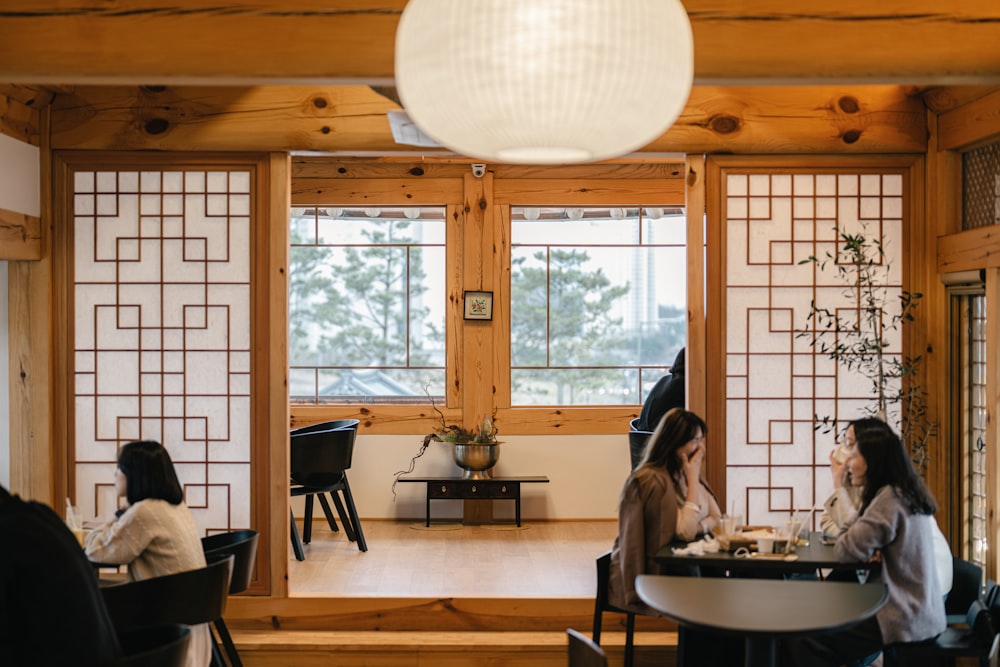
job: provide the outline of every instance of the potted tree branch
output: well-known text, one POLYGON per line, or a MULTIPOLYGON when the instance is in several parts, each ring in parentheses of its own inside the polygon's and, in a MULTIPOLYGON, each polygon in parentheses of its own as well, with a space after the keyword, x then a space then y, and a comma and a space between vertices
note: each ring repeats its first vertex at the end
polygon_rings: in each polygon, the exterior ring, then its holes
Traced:
MULTIPOLYGON (((864 408, 865 414, 883 419, 897 428, 918 471, 923 475, 929 460, 929 441, 936 425, 927 420, 927 391, 921 383, 919 371, 923 356, 912 357, 890 352, 893 340, 905 325, 914 321, 914 313, 923 295, 905 290, 896 291, 888 287, 891 264, 888 260, 880 236, 869 235, 867 226, 863 225, 855 235, 835 226, 839 249, 837 256, 828 252, 823 258, 811 256, 799 264, 815 263, 822 272, 832 266, 837 273, 847 305, 832 308, 811 302, 806 328, 798 332, 797 337, 808 338, 811 346, 847 371, 859 374, 870 383, 872 402, 864 408)), ((837 430, 837 415, 816 415, 816 428, 828 432, 837 430)))

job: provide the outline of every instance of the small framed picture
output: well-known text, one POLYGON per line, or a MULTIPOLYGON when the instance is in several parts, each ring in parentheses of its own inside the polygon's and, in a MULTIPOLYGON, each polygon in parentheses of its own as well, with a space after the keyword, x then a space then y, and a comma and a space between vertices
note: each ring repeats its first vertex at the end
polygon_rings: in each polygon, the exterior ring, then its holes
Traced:
POLYGON ((469 320, 492 320, 493 292, 475 291, 464 291, 464 319, 469 320))

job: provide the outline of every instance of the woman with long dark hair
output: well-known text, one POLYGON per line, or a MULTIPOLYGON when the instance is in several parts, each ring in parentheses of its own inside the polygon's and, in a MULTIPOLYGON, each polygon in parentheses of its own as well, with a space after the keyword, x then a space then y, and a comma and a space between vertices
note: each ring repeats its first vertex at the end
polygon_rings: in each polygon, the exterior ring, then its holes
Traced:
MULTIPOLYGON (((153 441, 136 441, 124 445, 120 450, 114 478, 116 493, 125 500, 112 519, 88 535, 86 541, 86 554, 93 562, 127 565, 129 580, 136 581, 205 567, 206 563, 198 529, 184 501, 183 490, 168 452, 160 443, 153 441)), ((211 659, 211 636, 207 624, 192 627, 186 667, 206 667, 211 659)))
POLYGON ((885 422, 874 418, 864 418, 852 422, 848 431, 850 450, 847 464, 852 480, 863 488, 859 515, 839 535, 835 547, 838 560, 845 562, 881 561, 880 577, 888 589, 888 601, 874 617, 846 631, 789 641, 786 646, 790 665, 839 665, 874 654, 896 642, 915 642, 933 638, 945 629, 946 621, 943 597, 936 567, 934 546, 936 502, 915 469, 900 439, 885 422))
POLYGON ((641 462, 628 478, 622 491, 619 504, 619 532, 612 549, 609 601, 616 606, 648 614, 654 613, 638 597, 634 585, 636 575, 662 573, 653 555, 665 545, 676 540, 689 541, 712 531, 721 518, 721 511, 713 493, 701 477, 705 453, 706 424, 698 415, 679 407, 667 412, 647 442, 641 462))

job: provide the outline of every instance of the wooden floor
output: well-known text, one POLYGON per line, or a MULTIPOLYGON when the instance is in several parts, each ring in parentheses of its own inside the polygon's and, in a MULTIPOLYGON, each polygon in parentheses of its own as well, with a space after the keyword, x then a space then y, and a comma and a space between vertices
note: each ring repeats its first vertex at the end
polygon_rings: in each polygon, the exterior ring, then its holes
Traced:
POLYGON ((404 597, 593 598, 595 587, 595 557, 611 548, 617 531, 616 520, 543 522, 523 521, 521 529, 511 524, 473 526, 456 523, 437 523, 426 529, 423 522, 370 520, 361 522, 370 551, 363 553, 342 532, 331 533, 325 522, 314 522, 312 543, 305 547, 306 561, 296 561, 289 550, 289 596, 404 597))
MULTIPOLYGON (((566 627, 590 634, 596 585, 595 558, 611 547, 618 528, 615 520, 542 522, 525 521, 520 529, 510 524, 485 525, 435 524, 428 530, 422 522, 362 521, 369 552, 363 553, 340 532, 332 534, 325 522, 314 522, 312 543, 305 547, 306 561, 296 561, 289 550, 289 599, 276 601, 231 598, 226 617, 245 667, 566 667, 566 627)), ((636 619, 635 667, 673 667, 676 661, 677 627, 668 620, 642 616, 636 619)), ((624 615, 606 613, 602 641, 612 667, 622 667, 624 660, 624 615)))

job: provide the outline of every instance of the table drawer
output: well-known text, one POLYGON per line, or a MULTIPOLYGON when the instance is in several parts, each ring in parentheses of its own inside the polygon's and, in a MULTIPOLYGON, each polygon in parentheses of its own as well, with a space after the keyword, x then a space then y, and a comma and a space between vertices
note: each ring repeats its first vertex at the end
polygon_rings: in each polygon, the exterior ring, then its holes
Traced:
POLYGON ((476 481, 477 482, 434 481, 427 484, 427 495, 429 499, 465 499, 481 497, 485 498, 489 497, 489 493, 488 484, 476 481))
POLYGON ((489 489, 489 497, 501 499, 502 498, 509 498, 513 499, 517 498, 519 484, 516 482, 491 482, 489 489))

